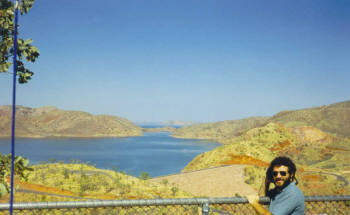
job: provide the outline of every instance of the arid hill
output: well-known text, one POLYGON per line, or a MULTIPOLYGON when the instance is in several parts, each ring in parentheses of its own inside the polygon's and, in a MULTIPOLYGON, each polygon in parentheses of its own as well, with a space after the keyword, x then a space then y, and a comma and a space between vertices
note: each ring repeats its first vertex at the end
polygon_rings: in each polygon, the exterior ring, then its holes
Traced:
POLYGON ((350 101, 325 106, 291 111, 283 111, 271 117, 262 118, 254 117, 245 119, 193 125, 178 129, 173 133, 173 137, 186 138, 211 139, 225 144, 213 150, 200 154, 189 163, 182 172, 185 172, 226 165, 246 165, 244 172, 245 182, 258 190, 264 178, 266 169, 270 161, 277 156, 287 156, 292 158, 296 163, 298 170, 297 175, 300 183, 299 185, 306 194, 313 195, 319 195, 350 194, 350 188, 348 184, 350 179, 350 101))
MULTIPOLYGON (((114 137, 137 136, 142 135, 142 129, 129 121, 129 120, 114 116, 106 115, 93 115, 85 112, 77 111, 67 111, 61 110, 55 107, 47 107, 33 108, 20 106, 16 106, 16 137, 40 138, 43 137, 114 137)), ((0 137, 9 137, 11 134, 11 124, 12 106, 0 106, 0 137)))
POLYGON ((239 120, 230 120, 212 123, 208 123, 196 124, 191 126, 187 126, 177 129, 171 136, 178 138, 201 139, 210 139, 218 141, 222 143, 226 143, 225 141, 232 138, 238 136, 245 131, 252 128, 261 126, 267 123, 268 117, 252 117, 239 120))
POLYGON ((269 119, 269 122, 278 122, 283 124, 289 127, 308 126, 312 126, 317 128, 325 132, 333 134, 337 136, 344 137, 350 137, 350 101, 347 101, 324 106, 305 109, 289 111, 283 111, 275 115, 269 119))
POLYGON ((270 123, 264 126, 251 129, 245 132, 238 137, 230 139, 230 144, 223 145, 211 151, 200 154, 194 159, 184 168, 183 172, 198 170, 213 167, 228 165, 247 165, 245 172, 245 182, 251 185, 258 190, 269 162, 274 158, 278 156, 287 156, 292 158, 295 162, 300 171, 298 172, 299 182, 304 190, 311 190, 315 193, 306 192, 310 194, 346 194, 350 193, 350 187, 344 187, 345 180, 349 181, 350 179, 348 172, 350 168, 350 140, 346 138, 340 138, 324 132, 316 128, 309 126, 293 128, 287 127, 279 123, 270 123))
MULTIPOLYGON (((25 171, 28 176, 28 180, 15 180, 16 188, 14 195, 16 202, 45 202, 49 201, 53 202, 58 201, 78 201, 96 199, 100 200, 133 199, 171 198, 189 198, 194 196, 180 189, 173 184, 164 184, 152 183, 141 177, 137 178, 122 172, 118 172, 117 169, 112 170, 100 169, 87 164, 77 163, 60 163, 44 163, 31 166, 34 171, 25 171)), ((9 202, 9 194, 0 197, 0 203, 5 203, 9 202)))
POLYGON ((217 141, 224 144, 232 143, 231 139, 239 136, 247 130, 266 125, 269 123, 280 123, 288 127, 294 127, 311 126, 319 129, 325 132, 341 137, 350 137, 350 101, 347 101, 324 106, 298 110, 286 111, 282 111, 271 117, 253 117, 237 120, 230 120, 218 122, 197 124, 190 126, 186 126, 177 130, 173 133, 173 137, 180 138, 209 139, 217 141))
POLYGON ((337 152, 350 152, 350 143, 349 139, 344 139, 332 136, 316 128, 310 127, 289 128, 279 123, 270 123, 264 126, 251 129, 242 134, 241 136, 231 139, 232 143, 221 146, 211 151, 200 154, 185 167, 184 171, 190 171, 217 166, 235 164, 247 164, 265 167, 274 157, 282 155, 289 156, 299 164, 304 165, 314 165, 332 161, 339 161, 338 166, 344 166, 348 163, 342 163, 338 156, 342 155, 343 160, 345 155, 337 152))

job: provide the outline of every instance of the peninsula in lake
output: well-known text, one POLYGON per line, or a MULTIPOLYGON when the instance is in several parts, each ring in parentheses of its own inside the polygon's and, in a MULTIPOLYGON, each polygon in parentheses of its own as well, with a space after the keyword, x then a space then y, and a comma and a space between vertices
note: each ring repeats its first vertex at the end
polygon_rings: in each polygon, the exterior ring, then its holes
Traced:
MULTIPOLYGON (((101 137, 117 137, 138 136, 142 136, 142 129, 126 119, 120 117, 108 115, 93 115, 89 113, 80 111, 69 111, 61 110, 55 107, 47 107, 33 108, 21 106, 16 106, 16 137, 36 138, 51 137, 82 137, 86 138, 101 137)), ((0 106, 0 137, 11 137, 12 106, 0 106)))

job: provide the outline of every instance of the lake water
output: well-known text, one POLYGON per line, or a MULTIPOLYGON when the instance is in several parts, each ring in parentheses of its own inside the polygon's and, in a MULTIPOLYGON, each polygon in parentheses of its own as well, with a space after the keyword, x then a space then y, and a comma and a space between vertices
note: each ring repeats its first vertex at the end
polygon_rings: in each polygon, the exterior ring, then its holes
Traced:
MULTIPOLYGON (((16 139, 15 154, 28 158, 32 164, 53 159, 60 161, 69 162, 72 160, 78 160, 85 163, 87 162, 94 165, 98 168, 109 169, 118 168, 118 171, 122 171, 135 176, 139 176, 142 171, 146 171, 152 177, 180 172, 188 163, 200 153, 214 149, 221 144, 209 141, 188 139, 178 139, 171 137, 168 132, 149 133, 145 132, 143 136, 138 137, 116 138, 97 138, 93 139, 85 138, 66 138, 34 139, 20 138, 16 139)), ((7 155, 11 150, 11 139, 0 139, 0 152, 7 155)))

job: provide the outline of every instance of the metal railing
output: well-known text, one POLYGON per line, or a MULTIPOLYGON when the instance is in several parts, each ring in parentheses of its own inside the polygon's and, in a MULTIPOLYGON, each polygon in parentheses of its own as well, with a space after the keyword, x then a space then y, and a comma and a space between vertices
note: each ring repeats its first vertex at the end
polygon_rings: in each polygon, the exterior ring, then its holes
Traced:
MULTIPOLYGON (((245 198, 234 198, 202 198, 180 199, 157 199, 135 200, 105 200, 83 201, 61 202, 46 202, 24 203, 14 203, 14 214, 57 214, 72 215, 85 214, 83 215, 126 214, 134 215, 141 214, 153 214, 157 215, 168 214, 191 215, 193 214, 214 215, 230 215, 245 214, 243 215, 255 214, 254 209, 250 206, 245 198)), ((341 215, 350 214, 350 196, 305 196, 306 215, 330 215, 334 214, 341 215)), ((0 214, 9 214, 9 203, 2 203, 0 206, 0 214)), ((268 206, 269 202, 268 198, 264 197, 259 200, 264 205, 268 206)))

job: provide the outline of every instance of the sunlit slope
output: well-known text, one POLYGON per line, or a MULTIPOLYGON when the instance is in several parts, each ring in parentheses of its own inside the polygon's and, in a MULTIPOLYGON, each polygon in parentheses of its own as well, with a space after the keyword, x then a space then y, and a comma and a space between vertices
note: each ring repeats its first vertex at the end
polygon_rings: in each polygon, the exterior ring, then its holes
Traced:
POLYGON ((284 155, 292 158, 299 168, 298 175, 303 192, 309 195, 325 194, 329 195, 338 194, 350 194, 350 189, 348 183, 350 179, 350 107, 350 101, 325 106, 293 111, 283 111, 270 118, 252 118, 190 126, 179 129, 174 133, 174 137, 185 137, 216 140, 224 145, 213 150, 199 155, 186 166, 183 171, 192 171, 217 166, 239 164, 245 164, 245 182, 258 190, 263 182, 266 168, 273 158, 284 155))
MULTIPOLYGON (((113 137, 136 136, 142 135, 142 129, 134 124, 126 119, 114 116, 106 115, 93 115, 85 112, 77 111, 66 111, 53 107, 29 108, 30 107, 16 106, 16 136, 19 137, 113 137)), ((7 137, 11 135, 11 117, 12 111, 11 106, 0 106, 0 137, 7 137)))
POLYGON ((18 190, 26 190, 26 194, 20 191, 16 192, 16 201, 52 201, 81 200, 81 198, 96 199, 137 199, 160 198, 180 198, 191 197, 193 196, 179 189, 176 185, 168 183, 152 183, 146 180, 125 174, 121 172, 109 170, 99 169, 87 164, 79 164, 73 163, 69 164, 59 163, 54 163, 50 164, 33 165, 34 171, 29 173, 29 178, 27 182, 16 182, 18 190))
POLYGON ((232 143, 221 146, 211 151, 200 154, 194 159, 184 168, 183 172, 185 172, 218 166, 239 164, 243 164, 247 165, 245 172, 245 182, 251 185, 258 191, 265 175, 266 168, 271 160, 277 156, 287 156, 292 158, 299 168, 298 175, 300 185, 305 193, 310 195, 323 194, 348 194, 350 191, 349 186, 345 184, 350 180, 350 140, 333 136, 313 127, 309 126, 294 128, 290 128, 278 123, 270 123, 261 127, 251 129, 245 132, 241 136, 231 139, 232 143))
POLYGON ((265 124, 269 117, 251 117, 246 119, 236 120, 230 120, 213 123, 209 123, 197 124, 177 129, 172 135, 173 136, 179 138, 207 139, 217 140, 222 143, 229 143, 230 139, 240 135, 243 132, 249 129, 260 126, 265 124))
POLYGON ((210 139, 215 140, 221 143, 226 144, 232 143, 232 139, 240 135, 244 132, 250 129, 265 125, 270 122, 276 122, 281 123, 288 127, 312 126, 331 134, 342 137, 350 137, 350 101, 344 102, 318 107, 299 110, 287 111, 283 111, 271 117, 254 117, 238 120, 230 120, 212 123, 198 124, 177 129, 173 134, 174 137, 181 138, 210 139))
POLYGON ((269 121, 274 122, 279 122, 284 124, 289 127, 303 126, 307 125, 315 127, 320 129, 323 131, 339 136, 346 137, 350 137, 350 101, 342 102, 318 107, 299 110, 289 111, 284 111, 279 113, 272 117, 269 121))
POLYGON ((342 152, 350 150, 350 140, 339 138, 328 134, 316 128, 310 126, 294 128, 290 128, 278 123, 270 123, 264 126, 251 129, 245 132, 240 136, 231 139, 231 144, 223 145, 211 151, 200 154, 185 167, 184 171, 198 170, 204 168, 229 164, 251 164, 259 166, 266 166, 274 157, 284 155, 291 157, 297 163, 301 165, 318 165, 326 168, 330 161, 336 160, 338 168, 350 167, 350 163, 345 163, 346 155, 342 152))

